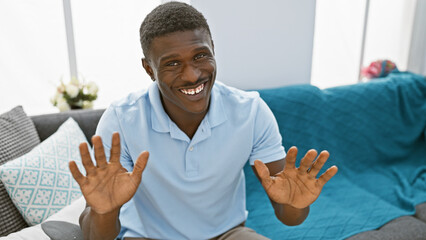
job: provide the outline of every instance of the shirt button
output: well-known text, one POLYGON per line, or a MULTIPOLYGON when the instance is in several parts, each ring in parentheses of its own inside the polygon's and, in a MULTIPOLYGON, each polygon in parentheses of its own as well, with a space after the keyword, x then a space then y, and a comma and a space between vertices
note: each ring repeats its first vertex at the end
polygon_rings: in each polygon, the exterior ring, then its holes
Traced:
POLYGON ((189 151, 193 151, 193 147, 191 146, 189 149, 189 151))

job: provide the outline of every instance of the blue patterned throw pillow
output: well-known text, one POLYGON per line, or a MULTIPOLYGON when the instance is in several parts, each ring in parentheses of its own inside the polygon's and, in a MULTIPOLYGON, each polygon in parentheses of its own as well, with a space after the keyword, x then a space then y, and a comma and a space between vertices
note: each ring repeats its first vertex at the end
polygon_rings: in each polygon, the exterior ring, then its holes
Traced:
POLYGON ((50 216, 80 197, 81 193, 80 188, 73 178, 69 170, 68 165, 69 161, 74 160, 82 171, 84 171, 82 165, 78 147, 81 142, 87 142, 84 134, 75 121, 71 118, 65 121, 56 132, 28 153, 1 166, 0 167, 0 178, 13 202, 17 207, 29 225, 35 225, 40 223, 50 216))

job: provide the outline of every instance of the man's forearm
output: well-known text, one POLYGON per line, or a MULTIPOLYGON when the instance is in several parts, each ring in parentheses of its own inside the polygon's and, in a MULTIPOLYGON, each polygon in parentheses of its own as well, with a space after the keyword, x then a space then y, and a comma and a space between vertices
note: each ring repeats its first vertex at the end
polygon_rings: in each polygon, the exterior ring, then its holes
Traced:
POLYGON ((272 201, 271 201, 274 208, 276 217, 283 223, 289 226, 293 226, 301 224, 307 217, 309 213, 309 206, 305 208, 301 209, 298 209, 285 204, 279 204, 272 201))
POLYGON ((96 240, 100 239, 105 240, 112 240, 116 238, 120 232, 121 226, 119 219, 119 213, 120 209, 110 213, 106 214, 98 214, 92 211, 90 207, 86 207, 82 214, 80 218, 80 224, 83 234, 85 240, 96 240))

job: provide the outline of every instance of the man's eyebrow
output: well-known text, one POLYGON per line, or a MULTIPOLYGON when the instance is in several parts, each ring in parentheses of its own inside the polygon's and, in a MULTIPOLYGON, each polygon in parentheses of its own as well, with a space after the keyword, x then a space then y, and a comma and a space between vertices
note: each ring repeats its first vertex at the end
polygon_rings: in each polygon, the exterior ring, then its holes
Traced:
POLYGON ((192 50, 192 52, 205 51, 211 52, 210 48, 206 46, 201 46, 203 47, 199 47, 192 50))
POLYGON ((165 56, 160 59, 160 62, 168 61, 169 59, 176 58, 180 56, 179 54, 173 54, 165 56))

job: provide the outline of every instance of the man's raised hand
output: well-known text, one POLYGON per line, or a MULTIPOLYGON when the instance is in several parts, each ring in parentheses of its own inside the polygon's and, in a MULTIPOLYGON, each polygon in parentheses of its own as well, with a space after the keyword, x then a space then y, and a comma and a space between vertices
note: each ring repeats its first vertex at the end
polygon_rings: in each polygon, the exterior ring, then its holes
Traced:
POLYGON ((145 151, 140 154, 131 173, 126 170, 120 163, 120 138, 118 133, 113 133, 109 162, 107 162, 101 138, 98 136, 93 136, 92 141, 94 148, 96 163, 96 167, 93 163, 88 148, 87 143, 81 143, 79 147, 82 162, 87 174, 84 176, 79 170, 75 162, 71 161, 69 165, 70 170, 74 178, 80 186, 82 193, 92 210, 99 214, 106 214, 118 209, 132 198, 136 191, 141 181, 142 173, 148 161, 149 153, 145 151))
POLYGON ((254 164, 257 172, 264 188, 270 199, 279 204, 287 204, 293 207, 300 209, 307 207, 313 203, 318 197, 324 185, 336 174, 338 170, 336 166, 333 166, 328 169, 317 179, 316 177, 319 172, 329 157, 329 153, 326 151, 322 151, 316 160, 317 154, 316 150, 309 150, 302 159, 299 168, 295 166, 297 151, 297 147, 293 147, 288 150, 285 160, 285 165, 283 170, 275 175, 271 177, 269 170, 265 164, 259 160, 256 160, 254 164))

